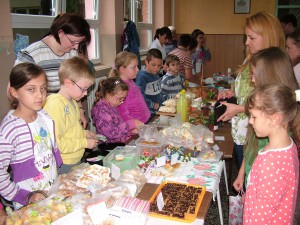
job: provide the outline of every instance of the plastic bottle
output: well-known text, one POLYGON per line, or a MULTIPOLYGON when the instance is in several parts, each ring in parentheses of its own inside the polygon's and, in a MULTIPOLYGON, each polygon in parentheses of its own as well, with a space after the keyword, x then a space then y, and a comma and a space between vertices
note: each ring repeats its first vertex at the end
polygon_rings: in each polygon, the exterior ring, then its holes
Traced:
POLYGON ((186 122, 187 120, 187 116, 188 104, 186 95, 185 90, 181 90, 179 94, 179 98, 177 102, 177 114, 180 114, 180 117, 182 122, 186 122))
POLYGON ((183 106, 183 95, 181 90, 179 93, 179 97, 177 103, 177 114, 180 115, 180 119, 181 117, 183 106))

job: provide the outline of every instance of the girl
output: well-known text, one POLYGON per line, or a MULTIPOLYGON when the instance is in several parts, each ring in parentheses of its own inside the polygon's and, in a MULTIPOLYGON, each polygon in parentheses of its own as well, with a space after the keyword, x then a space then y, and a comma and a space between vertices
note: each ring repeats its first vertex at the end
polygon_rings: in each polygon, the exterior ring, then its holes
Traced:
POLYGON ((227 108, 224 114, 219 117, 218 121, 226 121, 232 119, 232 135, 234 142, 234 149, 239 168, 240 168, 243 160, 243 150, 246 138, 248 123, 248 119, 245 113, 245 109, 244 105, 247 98, 253 89, 253 86, 251 82, 250 69, 250 61, 253 55, 260 50, 273 46, 283 49, 285 48, 285 37, 279 20, 273 15, 267 12, 259 12, 247 18, 245 31, 246 37, 246 58, 243 64, 237 73, 238 75, 235 81, 235 93, 231 91, 224 91, 219 94, 218 99, 229 98, 235 94, 238 105, 222 102, 227 108))
MULTIPOLYGON (((256 87, 268 84, 283 84, 294 90, 298 90, 298 84, 294 75, 292 65, 290 61, 289 57, 286 52, 281 49, 277 47, 273 47, 264 49, 256 53, 253 57, 250 63, 251 67, 252 81, 256 87)), ((234 188, 239 192, 243 187, 244 181, 246 182, 249 173, 252 165, 257 155, 258 151, 264 147, 268 142, 268 138, 257 138, 254 133, 252 127, 249 127, 247 137, 248 140, 246 144, 245 156, 237 178, 233 184, 234 188)))
POLYGON ((136 134, 136 128, 144 123, 138 120, 134 119, 126 121, 123 120, 117 109, 118 106, 122 104, 125 100, 128 92, 128 87, 126 83, 119 78, 114 77, 102 80, 95 95, 96 97, 95 104, 93 108, 91 113, 96 129, 97 133, 106 136, 108 143, 121 142, 126 142, 130 138, 132 134, 136 134))
POLYGON ((122 79, 129 87, 128 94, 126 98, 123 103, 118 108, 119 113, 120 113, 123 120, 126 121, 134 119, 140 120, 141 122, 145 123, 149 120, 150 116, 150 111, 139 88, 132 79, 135 79, 138 71, 139 71, 138 66, 138 61, 137 56, 133 53, 124 51, 116 55, 114 68, 110 72, 109 77, 118 77, 122 79))
POLYGON ((163 27, 156 30, 156 33, 154 37, 154 41, 150 44, 149 50, 155 48, 160 50, 162 54, 163 60, 164 60, 167 54, 166 53, 165 46, 168 42, 168 40, 172 39, 173 36, 171 30, 167 27, 163 27))
POLYGON ((294 72, 298 83, 300 84, 300 29, 296 29, 295 31, 287 36, 286 44, 286 48, 287 52, 289 55, 294 67, 294 72))
POLYGON ((58 169, 63 162, 56 144, 54 133, 54 124, 52 119, 42 109, 46 97, 47 79, 45 74, 39 66, 29 63, 22 63, 14 67, 10 75, 10 93, 14 98, 12 107, 16 110, 11 110, 5 117, 0 126, 0 195, 6 199, 13 202, 16 210, 26 204, 26 197, 31 196, 32 202, 40 198, 41 194, 40 190, 47 191, 57 178, 58 174, 58 169), (7 168, 11 168, 12 181, 7 168))
POLYGON ((249 123, 252 125, 257 137, 269 137, 269 143, 263 148, 259 152, 251 169, 248 179, 248 183, 244 209, 243 222, 244 225, 251 224, 293 224, 293 219, 296 203, 299 178, 299 163, 296 144, 299 145, 300 131, 300 107, 297 103, 296 98, 296 93, 287 86, 280 84, 273 84, 269 85, 264 85, 256 88, 248 98, 245 106, 250 115, 249 123), (289 136, 290 129, 293 133, 293 140, 289 136))

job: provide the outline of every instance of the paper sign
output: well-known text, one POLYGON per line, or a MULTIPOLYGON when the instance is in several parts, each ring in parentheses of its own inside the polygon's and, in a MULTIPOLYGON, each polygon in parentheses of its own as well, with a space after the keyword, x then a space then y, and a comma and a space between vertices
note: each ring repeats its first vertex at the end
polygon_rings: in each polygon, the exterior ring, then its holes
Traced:
POLYGON ((161 210, 162 212, 162 210, 164 206, 164 201, 163 197, 162 192, 160 192, 157 197, 157 206, 160 212, 161 210))
POLYGON ((177 163, 179 155, 180 154, 176 153, 172 155, 171 156, 171 165, 173 165, 177 163))
POLYGON ((218 151, 220 149, 218 145, 216 143, 212 148, 213 150, 218 151))
POLYGON ((113 177, 116 181, 120 176, 121 175, 120 168, 116 166, 116 165, 112 163, 111 166, 111 173, 112 179, 113 177))
POLYGON ((80 225, 84 224, 83 221, 83 215, 81 209, 77 209, 63 217, 59 219, 54 222, 50 223, 53 225, 80 225))
POLYGON ((166 163, 166 157, 165 156, 161 156, 163 157, 156 158, 157 167, 160 167, 165 165, 166 163))
POLYGON ((100 201, 88 206, 87 209, 87 211, 94 225, 95 224, 102 224, 104 220, 106 220, 109 214, 108 215, 108 211, 105 202, 101 200, 102 201, 100 201))
POLYGON ((218 141, 225 141, 225 137, 223 136, 215 136, 215 140, 218 141))

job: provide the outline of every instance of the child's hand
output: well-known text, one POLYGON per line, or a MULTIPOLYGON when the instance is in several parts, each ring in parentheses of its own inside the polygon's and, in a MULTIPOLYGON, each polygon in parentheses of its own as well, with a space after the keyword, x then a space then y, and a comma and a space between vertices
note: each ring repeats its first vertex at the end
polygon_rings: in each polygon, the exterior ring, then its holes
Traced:
POLYGON ((142 125, 144 125, 144 123, 138 120, 134 119, 134 120, 136 127, 137 128, 142 125))
POLYGON ((94 132, 87 130, 85 130, 85 132, 86 138, 95 139, 97 139, 96 134, 94 132))
POLYGON ((92 149, 98 146, 99 141, 93 138, 88 138, 87 141, 87 148, 92 149))

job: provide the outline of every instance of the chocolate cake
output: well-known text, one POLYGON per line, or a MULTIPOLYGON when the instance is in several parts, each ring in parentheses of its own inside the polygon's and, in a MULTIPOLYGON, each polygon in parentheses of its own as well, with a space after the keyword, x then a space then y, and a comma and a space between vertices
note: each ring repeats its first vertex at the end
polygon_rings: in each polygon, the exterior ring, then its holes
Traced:
POLYGON ((155 198, 150 204, 150 212, 158 214, 176 218, 185 219, 188 215, 191 216, 190 214, 195 214, 197 202, 201 193, 202 189, 199 187, 189 186, 185 184, 171 183, 166 183, 161 190, 164 201, 164 207, 160 212, 157 206, 157 195, 155 198))

